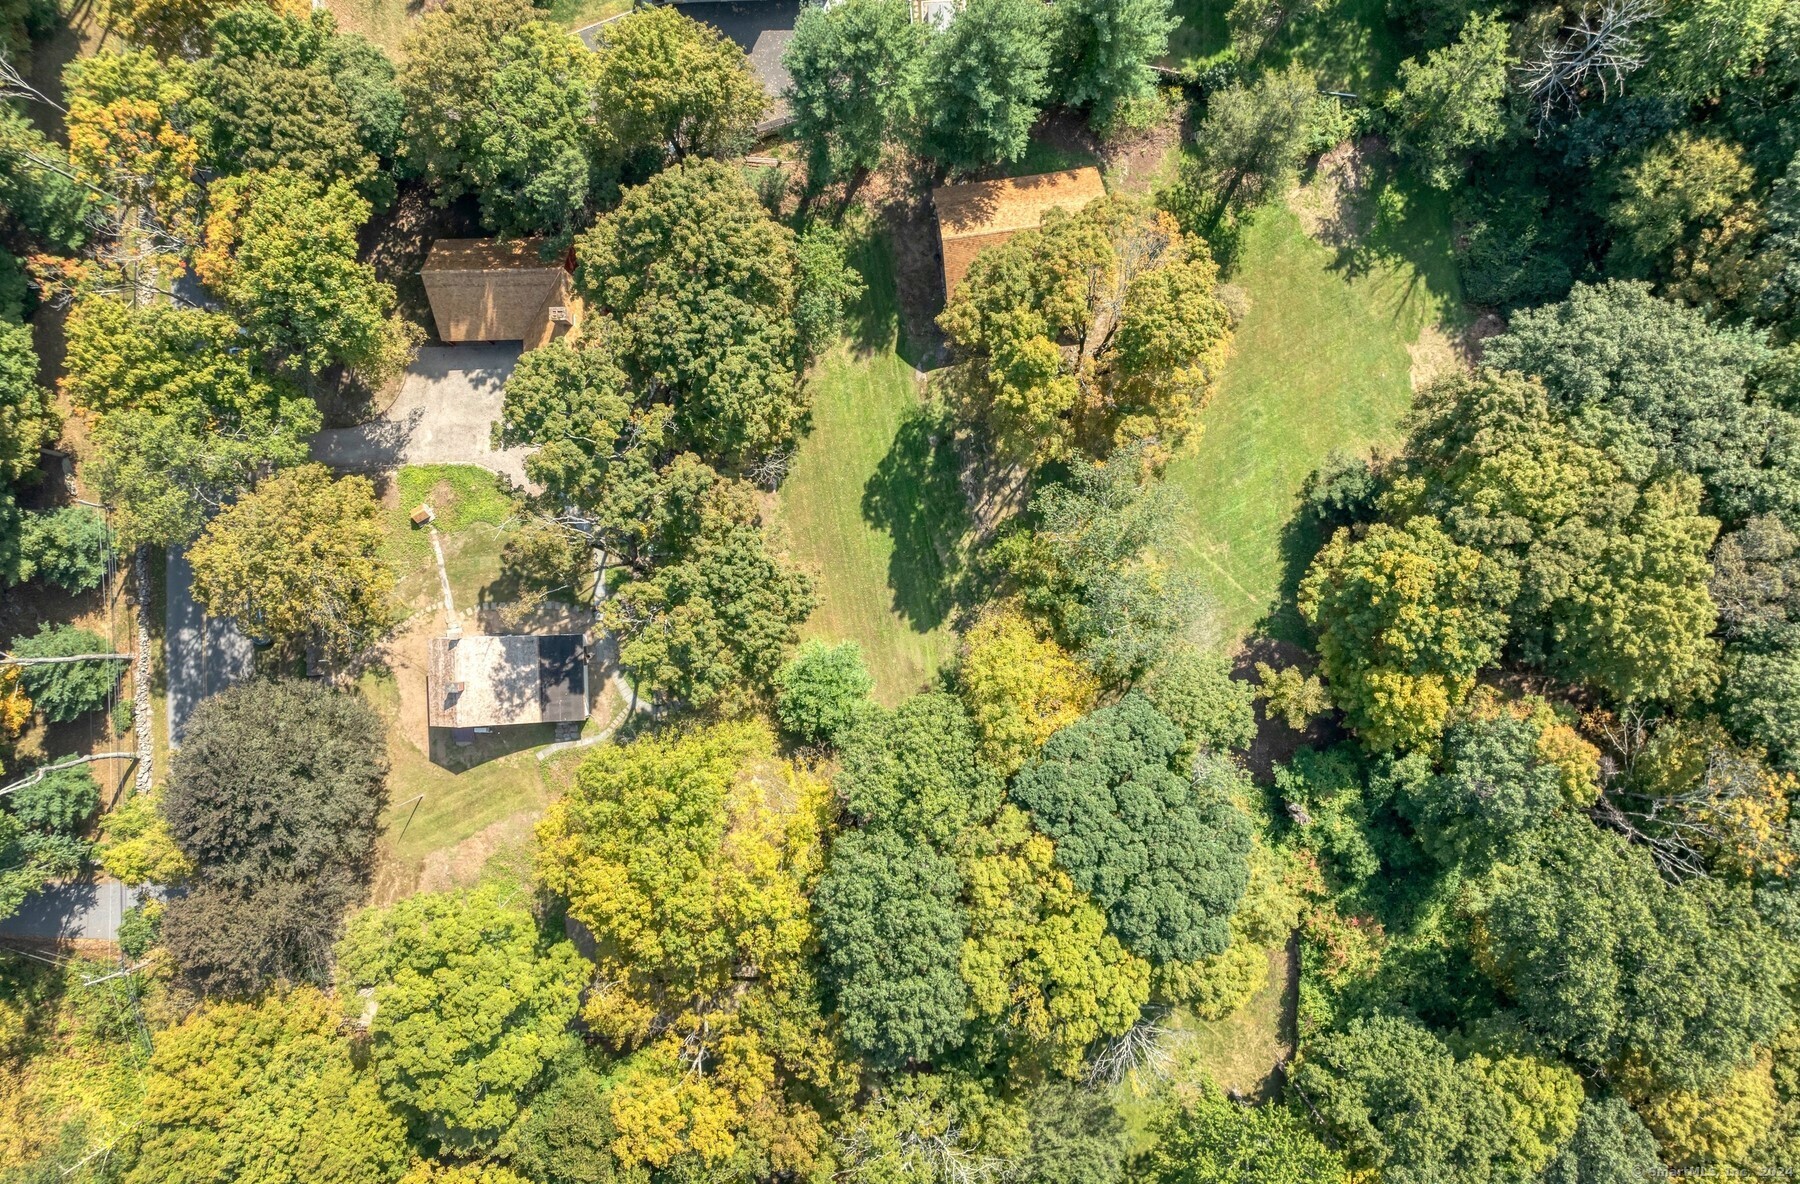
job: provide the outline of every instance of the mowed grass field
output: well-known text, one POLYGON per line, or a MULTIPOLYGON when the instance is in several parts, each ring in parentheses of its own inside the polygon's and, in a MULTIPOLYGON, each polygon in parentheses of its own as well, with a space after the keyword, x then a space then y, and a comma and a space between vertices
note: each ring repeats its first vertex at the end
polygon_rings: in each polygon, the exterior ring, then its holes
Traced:
MULTIPOLYGON (((333 14, 342 30, 359 34, 378 44, 397 62, 402 58, 401 48, 408 33, 424 9, 417 0, 325 0, 325 5, 333 14)), ((630 11, 632 0, 550 0, 544 18, 572 30, 581 28, 603 19, 630 11)))
POLYGON ((1231 280, 1249 293, 1251 306, 1238 330, 1218 391, 1203 417, 1204 431, 1196 449, 1171 465, 1167 477, 1187 495, 1192 509, 1179 560, 1210 593, 1225 640, 1240 638, 1260 623, 1277 636, 1291 635, 1297 623, 1287 602, 1316 540, 1293 537, 1289 531, 1305 477, 1335 448, 1359 454, 1396 445, 1411 396, 1409 348, 1428 327, 1443 323, 1453 331, 1462 323, 1460 289, 1451 257, 1449 215, 1442 197, 1413 193, 1404 219, 1382 237, 1381 248, 1352 252, 1330 249, 1306 235, 1296 215, 1283 205, 1261 210, 1245 237, 1239 269, 1231 280))
POLYGON ((964 530, 963 503, 946 437, 937 436, 921 405, 921 380, 902 354, 891 250, 885 237, 871 234, 850 254, 868 289, 852 313, 850 334, 813 369, 813 425, 795 457, 778 499, 796 559, 816 577, 819 606, 805 628, 807 636, 859 642, 877 685, 877 698, 891 704, 923 687, 955 649, 949 619, 964 530))

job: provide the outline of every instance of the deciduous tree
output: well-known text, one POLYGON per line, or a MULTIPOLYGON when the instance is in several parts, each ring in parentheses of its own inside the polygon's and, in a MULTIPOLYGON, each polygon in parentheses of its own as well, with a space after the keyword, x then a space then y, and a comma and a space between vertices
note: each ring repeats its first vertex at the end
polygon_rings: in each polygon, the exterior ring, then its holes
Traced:
POLYGON ((1096 678, 1051 640, 1039 637, 1031 623, 1016 609, 1002 607, 989 611, 966 633, 957 670, 960 692, 982 739, 982 758, 1003 776, 1010 776, 1058 729, 1074 722, 1092 707, 1099 688, 1096 678))
POLYGON ((1506 332, 1485 344, 1484 361, 1492 367, 1538 376, 1556 405, 1575 414, 1594 407, 1612 412, 1620 422, 1638 426, 1661 468, 1697 473, 1706 484, 1711 511, 1731 524, 1758 512, 1792 512, 1800 503, 1783 451, 1770 449, 1773 442, 1790 438, 1790 428, 1777 412, 1747 398, 1748 376, 1766 361, 1766 350, 1753 333, 1708 322, 1699 312, 1654 296, 1647 284, 1616 281, 1600 285, 1577 284, 1566 301, 1517 314, 1506 332))
POLYGON ((342 179, 372 199, 392 191, 377 175, 380 156, 392 154, 393 130, 385 125, 386 111, 399 104, 392 64, 370 43, 339 33, 329 10, 316 10, 306 17, 251 2, 226 10, 209 27, 213 51, 196 68, 194 118, 209 168, 221 174, 289 169, 323 186, 342 179), (339 75, 354 63, 359 73, 340 82, 339 75))
POLYGON ((1658 1157, 1656 1142, 1633 1110, 1620 1097, 1608 1096, 1583 1102, 1574 1135, 1552 1160, 1542 1175, 1544 1184, 1605 1184, 1665 1170, 1658 1157))
POLYGON ((417 331, 394 315, 394 288, 378 280, 372 266, 359 262, 357 236, 370 214, 370 205, 342 180, 323 187, 301 174, 280 169, 224 179, 211 186, 204 252, 196 259, 199 276, 222 297, 256 342, 295 368, 315 375, 331 364, 343 364, 377 387, 406 368, 417 342, 417 331))
POLYGON ((1534 1057, 1471 1055, 1459 1061, 1448 1046, 1415 1020, 1381 1016, 1357 1020, 1315 1042, 1291 1078, 1296 1092, 1307 1099, 1349 1150, 1351 1167, 1379 1169, 1384 1179, 1404 1184, 1450 1179, 1483 1182, 1535 1177, 1575 1130, 1583 1094, 1579 1078, 1568 1067, 1534 1057))
POLYGON ((769 215, 739 171, 717 161, 691 161, 659 173, 646 184, 627 191, 620 205, 577 241, 577 282, 586 296, 608 311, 616 325, 615 358, 640 389, 657 389, 674 405, 676 430, 682 442, 710 460, 761 456, 794 437, 808 409, 797 371, 795 238, 769 215))
POLYGON ((534 917, 514 889, 492 884, 463 892, 414 895, 384 910, 369 910, 355 917, 337 951, 341 980, 353 989, 372 988, 375 1012, 369 1028, 374 1072, 384 1097, 415 1115, 429 1135, 451 1149, 466 1152, 489 1147, 510 1127, 546 1066, 575 1043, 569 1028, 590 969, 567 940, 545 941, 534 917))
POLYGON ((202 868, 196 884, 167 907, 162 926, 162 942, 187 986, 210 999, 255 997, 273 984, 327 984, 330 980, 330 948, 342 929, 346 911, 361 900, 365 885, 357 876, 336 869, 305 879, 275 879, 246 887, 208 881, 202 868))
POLYGON ((594 126, 595 112, 608 113, 595 91, 599 68, 593 53, 564 30, 541 20, 524 24, 500 42, 486 103, 478 110, 469 133, 478 147, 465 173, 480 199, 484 224, 507 234, 569 234, 599 198, 599 137, 594 126))
POLYGON ((307 465, 272 476, 213 520, 190 550, 195 597, 214 614, 235 619, 247 630, 294 647, 315 641, 333 658, 359 653, 378 640, 394 618, 394 571, 381 555, 382 537, 372 485, 362 476, 350 476, 334 481, 322 465, 307 465))
POLYGON ((444 202, 469 192, 478 196, 487 225, 510 233, 567 232, 595 198, 596 171, 605 141, 601 125, 618 107, 596 89, 600 63, 562 29, 535 19, 535 10, 522 0, 457 0, 423 18, 408 41, 398 82, 406 106, 401 138, 406 159, 432 182, 444 202))
POLYGON ((1138 686, 1155 708, 1181 729, 1190 747, 1220 753, 1248 748, 1257 734, 1253 704, 1255 693, 1248 682, 1232 678, 1232 661, 1223 653, 1206 651, 1190 646, 1175 646, 1138 686))
POLYGON ((835 787, 849 816, 863 827, 897 830, 911 840, 951 852, 966 833, 991 819, 1002 800, 1002 782, 981 758, 979 734, 960 702, 947 694, 936 692, 915 696, 893 711, 867 711, 844 741, 835 787))
POLYGON ((889 828, 847 831, 833 842, 830 861, 815 897, 814 906, 836 1011, 846 1038, 878 1063, 895 1067, 931 1059, 961 1044, 969 992, 957 970, 968 919, 959 899, 962 885, 954 860, 889 828))
POLYGON ((20 579, 38 579, 71 592, 86 592, 99 586, 106 572, 106 560, 112 544, 111 534, 103 517, 87 506, 65 506, 49 511, 23 514, 19 541, 20 561, 18 573, 20 579))
POLYGON ((1204 1084, 1163 1099, 1154 1119, 1154 1139, 1144 1163, 1146 1181, 1161 1184, 1339 1184, 1347 1178, 1341 1155, 1327 1147, 1313 1130, 1292 1111, 1276 1103, 1248 1107, 1228 1099, 1214 1087, 1204 1084))
POLYGON ((996 556, 1019 585, 1027 607, 1046 616, 1062 643, 1074 650, 1104 682, 1125 682, 1154 666, 1170 651, 1176 636, 1196 618, 1202 604, 1197 586, 1169 562, 1184 505, 1181 494, 1167 483, 1146 479, 1141 448, 1128 448, 1102 464, 1078 463, 1071 468, 1067 482, 1042 486, 1030 504, 1038 521, 1034 530, 1017 530, 997 544, 996 556))
POLYGON ((1788 1003, 1774 987, 1792 972, 1794 951, 1756 915, 1746 888, 1701 880, 1677 888, 1662 881, 1648 852, 1578 819, 1545 829, 1521 858, 1495 869, 1481 923, 1485 944, 1484 962, 1507 984, 1507 992, 1549 1046, 1586 1065, 1620 1065, 1628 1059, 1664 1088, 1707 1089, 1752 1059, 1753 1048, 1791 1021, 1788 1003))
POLYGON ((1318 97, 1312 75, 1297 61, 1281 72, 1264 69, 1253 84, 1233 83, 1209 97, 1206 116, 1196 136, 1199 157, 1184 167, 1180 183, 1188 191, 1182 204, 1192 208, 1195 224, 1186 227, 1212 239, 1230 214, 1254 208, 1286 187, 1305 158, 1308 123, 1318 97))
POLYGON ((619 1045, 636 1046, 664 1028, 695 1032, 730 1008, 746 975, 765 981, 791 975, 812 935, 805 896, 822 860, 820 833, 828 789, 824 781, 773 759, 773 737, 759 724, 729 724, 703 729, 665 741, 654 737, 601 749, 583 763, 572 791, 554 804, 539 828, 538 879, 569 902, 570 914, 596 938, 600 976, 609 986, 591 995, 583 1014, 592 1029, 619 1045))
POLYGON ((860 177, 878 166, 891 146, 911 142, 916 135, 929 26, 913 21, 906 0, 847 0, 839 5, 803 8, 796 21, 793 36, 782 56, 792 81, 785 95, 795 119, 794 134, 808 149, 809 177, 817 184, 829 178, 848 178, 852 190, 860 177))
POLYGON ((931 96, 924 142, 927 151, 946 167, 968 169, 1019 159, 1026 149, 1031 128, 1050 92, 1049 70, 1052 46, 1048 10, 1030 0, 970 0, 948 27, 931 40, 925 66, 925 92, 931 96))
POLYGON ((766 692, 783 662, 798 642, 798 627, 810 614, 815 604, 811 580, 777 555, 747 491, 740 483, 719 482, 696 498, 694 528, 680 551, 642 577, 622 585, 606 604, 606 621, 622 633, 620 660, 640 689, 668 696, 697 709, 741 705, 766 692))
POLYGON ((68 98, 69 157, 79 181, 115 198, 127 213, 146 215, 163 236, 162 253, 175 253, 194 239, 201 194, 199 179, 201 153, 191 125, 192 68, 180 60, 164 62, 146 49, 78 58, 65 69, 63 82, 68 98))
POLYGON ((1608 263, 1616 275, 1673 280, 1682 296, 1717 304, 1721 295, 1733 301, 1762 287, 1762 268, 1733 254, 1746 254, 1764 227, 1761 209, 1750 196, 1757 180, 1739 145, 1684 129, 1645 149, 1621 172, 1618 195, 1607 205, 1606 215, 1615 235, 1608 263), (1696 268, 1707 274, 1703 283, 1694 285, 1696 268))
POLYGON ((1191 960, 1222 952, 1230 942, 1229 923, 1248 882, 1249 823, 1235 805, 1210 786, 1190 785, 1174 765, 1186 738, 1137 692, 1058 732, 1012 782, 1011 797, 1029 810, 1036 825, 1056 842, 1056 861, 1107 914, 1110 928, 1130 950, 1154 963, 1191 960))
POLYGON ((833 646, 815 639, 807 641, 776 674, 776 715, 784 731, 804 743, 831 743, 848 729, 868 703, 875 684, 864 663, 860 646, 851 640, 833 646))
POLYGON ((143 1091, 140 1125, 134 1133, 123 1179, 130 1184, 171 1184, 201 1178, 231 1179, 249 1184, 373 1184, 398 1180, 409 1155, 404 1122, 383 1103, 372 1078, 358 1065, 331 1001, 315 989, 270 994, 256 1003, 208 1004, 158 1036, 143 1091))
POLYGON ((337 867, 364 877, 371 869, 379 816, 387 802, 385 740, 381 721, 356 693, 336 693, 310 681, 252 682, 209 697, 193 712, 182 745, 172 760, 161 806, 175 842, 208 881, 245 887, 279 879, 309 877, 337 867))
POLYGON ((109 507, 120 547, 183 544, 197 534, 208 516, 250 486, 256 475, 270 467, 300 463, 306 456, 306 437, 319 428, 319 412, 312 400, 260 373, 229 317, 157 303, 136 309, 108 297, 78 300, 67 322, 68 346, 63 387, 79 408, 98 414, 90 473, 109 507))
POLYGON ((1299 612, 1318 634, 1321 665, 1335 700, 1367 744, 1379 748, 1412 748, 1435 740, 1451 710, 1470 693, 1477 670, 1495 660, 1507 625, 1502 598, 1491 589, 1482 554, 1453 542, 1434 519, 1416 516, 1400 528, 1378 523, 1359 539, 1350 529, 1341 529, 1313 561, 1299 591, 1299 612))
POLYGON ((1078 1072, 1088 1047, 1097 1040, 1120 1036, 1137 1021, 1150 993, 1150 967, 1106 931, 1106 916, 1076 888, 1067 873, 1055 865, 1053 843, 1032 830, 1023 811, 1007 805, 992 826, 973 839, 964 857, 969 933, 962 946, 959 971, 968 986, 970 1010, 1020 1041, 1019 1057, 1041 1055, 1050 1065, 1071 1076, 1078 1072))
POLYGON ((1469 152, 1493 145, 1505 135, 1505 103, 1508 67, 1512 64, 1508 26, 1494 14, 1478 12, 1469 16, 1455 42, 1420 58, 1410 59, 1400 65, 1399 90, 1390 97, 1386 107, 1399 155, 1430 184, 1443 190, 1453 187, 1464 173, 1469 152))
MULTIPOLYGON (((51 722, 67 722, 104 707, 126 664, 115 659, 29 665, 24 669, 20 684, 40 712, 51 722)), ((41 623, 38 633, 14 637, 9 650, 19 658, 43 658, 112 653, 112 647, 98 633, 68 624, 41 623)))
POLYGON ((1054 9, 1053 24, 1058 46, 1053 90, 1063 102, 1088 109, 1094 121, 1104 125, 1123 103, 1141 100, 1151 95, 1156 78, 1149 64, 1166 56, 1169 35, 1178 25, 1168 0, 1073 0, 1054 9))
POLYGON ((678 161, 693 156, 727 156, 746 147, 769 101, 742 51, 722 34, 672 8, 648 8, 607 26, 600 51, 594 101, 606 147, 616 156, 650 155, 660 165, 664 153, 672 151, 678 161))
POLYGON ((980 252, 938 320, 966 362, 951 392, 960 412, 984 430, 1006 455, 1025 462, 1065 458, 1078 447, 1101 459, 1115 448, 1146 440, 1150 459, 1161 462, 1192 436, 1228 347, 1231 318, 1216 293, 1217 269, 1202 243, 1184 236, 1171 216, 1119 198, 1109 198, 980 252))

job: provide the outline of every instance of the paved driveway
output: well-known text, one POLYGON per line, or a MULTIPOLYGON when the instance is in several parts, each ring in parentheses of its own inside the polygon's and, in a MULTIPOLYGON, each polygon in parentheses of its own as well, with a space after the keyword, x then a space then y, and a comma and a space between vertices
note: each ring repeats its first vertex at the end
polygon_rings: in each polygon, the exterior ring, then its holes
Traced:
POLYGON ((528 449, 493 450, 489 429, 500 416, 504 383, 517 363, 522 347, 514 343, 501 345, 440 345, 423 347, 408 371, 396 401, 379 419, 353 428, 321 430, 312 440, 312 457, 338 470, 366 472, 388 470, 404 464, 470 463, 507 476, 520 486, 526 485, 523 462, 528 449))
POLYGON ((192 570, 181 548, 170 548, 167 559, 165 627, 165 662, 167 669, 167 721, 171 745, 179 747, 192 713, 202 700, 252 676, 254 669, 253 645, 228 619, 208 617, 191 594, 192 570))

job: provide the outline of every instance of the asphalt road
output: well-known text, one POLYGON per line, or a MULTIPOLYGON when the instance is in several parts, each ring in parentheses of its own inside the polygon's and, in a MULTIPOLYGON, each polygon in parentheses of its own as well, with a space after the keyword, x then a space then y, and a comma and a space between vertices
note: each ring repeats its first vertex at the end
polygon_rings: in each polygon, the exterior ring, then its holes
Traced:
POLYGON ((133 889, 116 880, 107 879, 52 883, 28 898, 16 914, 0 921, 0 937, 52 940, 64 939, 115 940, 123 913, 145 893, 160 895, 162 888, 133 889))
POLYGON ((253 672, 253 645, 228 620, 208 617, 191 595, 192 571, 180 548, 171 548, 168 555, 165 624, 165 662, 167 669, 167 723, 172 745, 179 746, 191 714, 202 700, 250 677, 253 672))

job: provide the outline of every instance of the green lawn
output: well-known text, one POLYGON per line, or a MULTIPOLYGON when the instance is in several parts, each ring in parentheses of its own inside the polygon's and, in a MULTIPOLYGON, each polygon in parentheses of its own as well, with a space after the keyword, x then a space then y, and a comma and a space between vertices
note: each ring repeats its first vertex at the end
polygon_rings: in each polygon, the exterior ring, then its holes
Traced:
MULTIPOLYGON (((334 15, 341 30, 357 33, 377 43, 396 61, 400 61, 402 44, 421 10, 415 0, 325 0, 325 5, 334 15)), ((550 0, 545 16, 551 21, 573 30, 628 11, 632 8, 632 0, 550 0)))
POLYGON ((1263 210, 1246 235, 1236 282, 1250 293, 1251 308, 1237 332, 1220 388, 1203 417, 1204 430, 1196 451, 1171 465, 1168 478, 1188 494, 1193 511, 1180 562, 1198 576, 1216 604, 1223 633, 1233 639, 1263 621, 1275 635, 1292 635, 1295 623, 1285 605, 1313 540, 1294 537, 1287 531, 1304 477, 1334 448, 1362 452, 1399 441, 1398 423, 1410 404, 1410 344, 1432 322, 1461 323, 1460 286, 1451 260, 1448 207, 1442 196, 1411 193, 1406 217, 1390 230, 1370 237, 1380 251, 1336 252, 1309 238, 1285 205, 1263 210))
POLYGON ((395 473, 395 506, 384 512, 385 556, 398 572, 397 596, 409 613, 441 603, 441 588, 428 528, 413 526, 409 516, 421 502, 429 501, 437 514, 435 524, 445 556, 445 565, 458 610, 475 608, 486 599, 483 594, 501 581, 500 556, 504 527, 517 511, 517 502, 495 475, 479 467, 467 465, 404 466, 395 473))
POLYGON ((540 812, 555 794, 559 762, 577 761, 586 750, 570 750, 549 761, 539 761, 535 748, 553 739, 554 725, 509 730, 506 737, 478 737, 477 747, 440 754, 452 767, 434 762, 412 742, 399 722, 400 694, 393 676, 385 672, 365 673, 358 686, 389 727, 389 799, 392 804, 383 819, 384 834, 396 858, 416 865, 425 855, 471 837, 493 823, 522 812, 540 812), (481 746, 498 744, 510 748, 503 756, 481 746))
POLYGON ((805 629, 809 636, 859 641, 877 683, 877 697, 890 704, 922 687, 954 649, 954 638, 948 626, 966 527, 953 457, 919 403, 920 384, 910 363, 902 357, 891 251, 884 237, 865 240, 851 256, 869 289, 853 312, 850 337, 821 360, 810 378, 814 401, 812 430, 797 453, 779 499, 797 559, 817 576, 820 605, 805 629))

